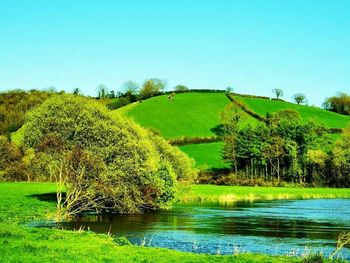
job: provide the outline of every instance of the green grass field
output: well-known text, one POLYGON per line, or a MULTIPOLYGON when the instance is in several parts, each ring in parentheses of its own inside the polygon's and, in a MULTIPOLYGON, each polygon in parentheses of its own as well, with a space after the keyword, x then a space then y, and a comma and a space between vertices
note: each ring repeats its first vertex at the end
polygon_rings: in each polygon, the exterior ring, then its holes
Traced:
MULTIPOLYGON (((154 248, 135 246, 120 246, 116 244, 111 236, 84 231, 72 231, 44 228, 36 228, 29 225, 29 223, 50 219, 54 213, 55 207, 55 203, 48 200, 38 200, 48 193, 53 193, 56 185, 48 183, 0 183, 0 258, 1 262, 118 262, 243 262, 300 262, 301 260, 293 257, 273 256, 254 254, 241 254, 233 256, 209 255, 180 252, 167 249, 154 248)), ((200 186, 193 189, 200 194, 200 186)))
POLYGON ((347 127, 350 123, 350 117, 343 115, 331 112, 315 107, 294 104, 289 102, 256 98, 252 98, 242 97, 236 96, 235 99, 244 103, 253 111, 259 115, 264 116, 268 113, 272 113, 280 110, 287 109, 293 109, 299 112, 301 117, 303 121, 312 120, 323 124, 329 128, 342 128, 347 127))
POLYGON ((224 162, 221 156, 221 151, 223 147, 224 142, 213 142, 215 143, 192 144, 180 146, 179 148, 189 156, 193 158, 196 162, 196 166, 201 170, 204 170, 214 168, 220 169, 221 168, 229 168, 230 166, 228 163, 224 162))
POLYGON ((119 110, 127 116, 132 118, 138 123, 145 127, 150 127, 158 129, 165 138, 196 137, 212 136, 216 133, 212 130, 220 124, 220 115, 226 105, 230 102, 224 93, 185 93, 176 95, 174 101, 169 101, 166 95, 154 97, 137 104, 125 109, 122 108, 119 110))

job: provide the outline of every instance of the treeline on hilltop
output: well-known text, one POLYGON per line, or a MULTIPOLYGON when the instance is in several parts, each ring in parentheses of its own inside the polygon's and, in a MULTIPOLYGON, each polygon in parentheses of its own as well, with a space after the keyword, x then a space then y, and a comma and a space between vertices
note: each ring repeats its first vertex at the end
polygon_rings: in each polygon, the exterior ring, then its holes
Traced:
POLYGON ((185 85, 179 85, 175 86, 173 91, 165 92, 165 89, 167 85, 167 81, 161 79, 155 78, 144 80, 141 86, 137 83, 133 81, 129 81, 125 82, 122 86, 122 92, 115 93, 113 90, 109 91, 107 87, 101 84, 98 88, 98 99, 113 99, 107 102, 106 104, 109 109, 116 109, 126 105, 130 103, 146 99, 152 97, 165 94, 169 94, 171 100, 172 92, 185 92, 189 90, 185 85))
POLYGON ((267 116, 267 123, 262 122, 254 126, 249 125, 245 126, 240 125, 241 113, 237 108, 230 105, 225 110, 223 115, 224 129, 224 141, 223 158, 231 163, 233 174, 214 178, 215 183, 228 184, 264 184, 264 182, 273 182, 279 185, 282 181, 306 185, 320 185, 342 187, 350 187, 350 129, 345 129, 339 139, 334 144, 325 127, 310 121, 303 123, 297 111, 291 110, 283 110, 267 116))

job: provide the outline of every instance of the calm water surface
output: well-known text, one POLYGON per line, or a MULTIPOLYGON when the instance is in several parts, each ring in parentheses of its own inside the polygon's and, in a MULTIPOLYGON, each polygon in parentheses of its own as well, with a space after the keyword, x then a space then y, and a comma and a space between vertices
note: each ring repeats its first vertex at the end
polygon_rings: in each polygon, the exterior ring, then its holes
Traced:
MULTIPOLYGON (((147 246, 162 247, 193 252, 217 254, 231 254, 235 251, 244 252, 253 252, 273 254, 302 254, 305 250, 320 251, 327 255, 334 249, 337 237, 341 231, 350 231, 350 199, 318 199, 316 200, 299 200, 267 201, 250 203, 244 202, 229 206, 224 206, 217 204, 205 204, 193 206, 189 205, 177 206, 170 211, 149 213, 142 215, 124 216, 86 215, 73 222, 67 222, 62 224, 64 228, 73 229, 84 227, 96 232, 105 233, 109 231, 116 236, 125 236, 133 243, 139 245, 143 243, 147 246)), ((350 248, 345 248, 342 253, 343 258, 350 259, 350 248)))

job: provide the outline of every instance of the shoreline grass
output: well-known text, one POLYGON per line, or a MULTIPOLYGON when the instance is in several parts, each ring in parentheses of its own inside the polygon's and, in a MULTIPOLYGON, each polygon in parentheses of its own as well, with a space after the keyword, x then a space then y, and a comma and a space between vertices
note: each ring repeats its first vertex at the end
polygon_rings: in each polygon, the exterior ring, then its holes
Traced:
POLYGON ((291 187, 265 187, 243 186, 229 186, 207 185, 193 185, 189 194, 180 196, 180 202, 187 203, 191 203, 211 202, 227 204, 234 203, 240 201, 276 200, 293 199, 318 199, 322 198, 326 199, 333 198, 350 198, 350 188, 313 188, 291 187))

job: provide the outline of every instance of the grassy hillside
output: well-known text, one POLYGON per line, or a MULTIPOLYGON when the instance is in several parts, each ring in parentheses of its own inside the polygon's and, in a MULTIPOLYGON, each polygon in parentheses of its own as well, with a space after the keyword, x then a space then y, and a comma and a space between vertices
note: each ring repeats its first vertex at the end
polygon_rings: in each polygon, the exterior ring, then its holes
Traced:
POLYGON ((272 100, 256 98, 249 98, 245 97, 235 96, 235 99, 244 103, 253 111, 258 114, 264 116, 268 113, 276 112, 277 111, 287 109, 293 109, 299 112, 301 116, 304 121, 310 120, 314 120, 325 125, 326 127, 331 128, 344 128, 350 124, 350 117, 332 112, 331 112, 315 107, 299 105, 283 101, 272 100))
POLYGON ((229 164, 223 161, 221 157, 221 152, 224 142, 213 142, 215 143, 192 144, 180 146, 179 148, 189 156, 195 159, 197 167, 202 170, 213 168, 229 168, 229 164))
MULTIPOLYGON (((230 102, 224 93, 200 93, 194 92, 190 93, 177 94, 172 102, 168 100, 167 95, 154 97, 144 101, 135 103, 119 109, 117 111, 133 119, 144 127, 150 127, 158 129, 164 138, 195 137, 205 137, 215 135, 215 130, 220 124, 221 114, 225 107, 230 102)), ((245 115, 246 122, 254 122, 255 120, 248 115, 245 115)))
POLYGON ((188 93, 184 94, 176 94, 174 101, 169 101, 166 95, 152 98, 144 101, 135 107, 131 107, 130 110, 125 112, 126 115, 133 118, 138 123, 145 127, 152 127, 158 129, 165 138, 175 138, 184 136, 188 137, 205 136, 211 136, 215 135, 214 131, 212 130, 220 124, 220 115, 225 106, 230 102, 223 93, 188 93))

